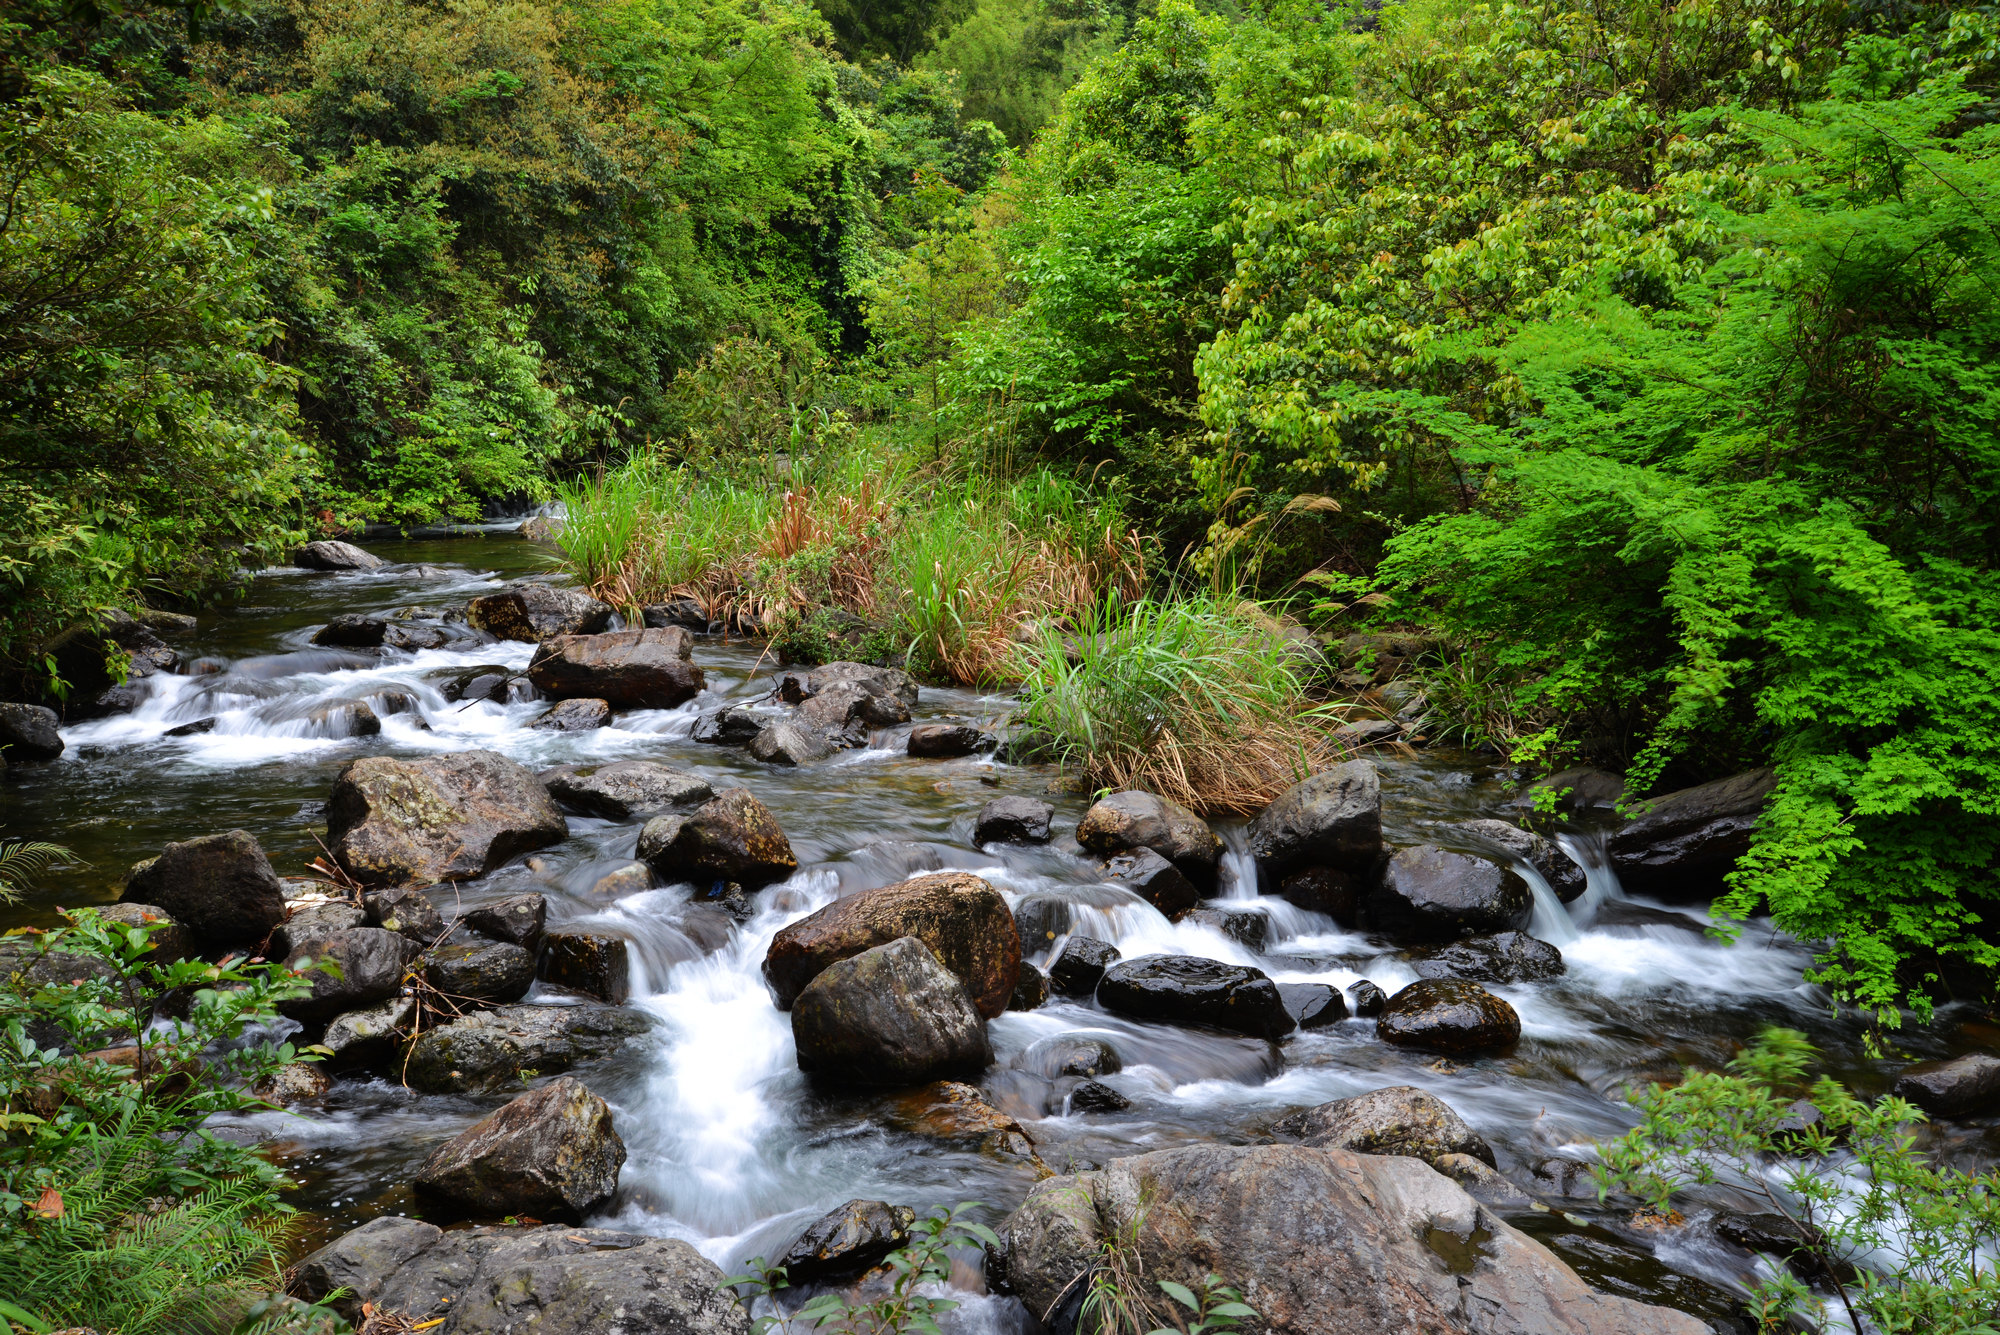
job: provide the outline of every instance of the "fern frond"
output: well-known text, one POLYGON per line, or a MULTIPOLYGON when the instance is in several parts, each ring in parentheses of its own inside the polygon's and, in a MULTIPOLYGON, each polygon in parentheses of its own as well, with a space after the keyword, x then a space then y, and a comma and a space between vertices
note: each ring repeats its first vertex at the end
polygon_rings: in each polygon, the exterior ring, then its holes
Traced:
POLYGON ((66 847, 52 843, 36 841, 0 842, 0 902, 11 903, 17 899, 19 889, 31 884, 33 879, 57 863, 77 860, 77 855, 66 847))

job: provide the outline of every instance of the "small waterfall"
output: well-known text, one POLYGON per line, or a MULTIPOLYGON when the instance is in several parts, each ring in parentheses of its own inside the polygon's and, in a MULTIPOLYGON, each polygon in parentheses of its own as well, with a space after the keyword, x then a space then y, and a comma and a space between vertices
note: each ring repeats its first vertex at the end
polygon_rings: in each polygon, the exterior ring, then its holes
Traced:
POLYGON ((1586 891, 1567 908, 1573 922, 1588 926, 1603 903, 1626 898, 1606 851, 1602 832, 1564 831, 1555 835, 1556 843, 1586 872, 1586 891))
POLYGON ((1533 900, 1530 934, 1559 947, 1567 946, 1577 940, 1580 934, 1568 906, 1564 905, 1539 871, 1525 860, 1513 864, 1513 868, 1529 886, 1533 900))
POLYGON ((1221 897, 1231 900, 1254 900, 1261 896, 1259 874, 1255 859, 1250 850, 1246 825, 1231 825, 1219 833, 1225 847, 1217 870, 1221 897))

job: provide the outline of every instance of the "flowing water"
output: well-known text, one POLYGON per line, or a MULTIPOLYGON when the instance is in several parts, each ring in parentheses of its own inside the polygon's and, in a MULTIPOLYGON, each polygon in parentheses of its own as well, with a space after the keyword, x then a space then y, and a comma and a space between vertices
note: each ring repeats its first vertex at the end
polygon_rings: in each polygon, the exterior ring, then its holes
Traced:
MULTIPOLYGON (((1416 976, 1390 944, 1257 892, 1240 825, 1217 824, 1227 846, 1220 896, 1271 919, 1262 953, 1204 926, 1171 923, 1130 893, 1105 884, 1068 835, 1088 800, 1061 792, 1052 772, 983 758, 919 762, 902 754, 900 729, 815 766, 780 770, 688 737, 698 713, 767 693, 773 666, 753 643, 697 637, 709 688, 682 709, 623 713, 610 728, 578 734, 526 730, 543 702, 447 704, 433 679, 441 670, 483 664, 525 667, 531 646, 497 642, 380 656, 311 647, 311 634, 335 613, 446 606, 544 567, 543 551, 496 527, 449 540, 369 543, 395 566, 361 575, 270 571, 176 646, 196 670, 159 678, 137 712, 65 728, 69 751, 54 765, 10 769, 0 780, 5 835, 65 841, 92 864, 53 879, 9 921, 52 924, 56 907, 115 899, 124 868, 169 841, 241 826, 258 836, 283 875, 299 875, 317 853, 325 800, 338 767, 357 756, 492 748, 530 766, 649 757, 755 792, 788 831, 802 870, 757 897, 757 915, 740 925, 673 886, 611 896, 592 887, 632 859, 639 823, 570 818, 570 841, 449 892, 446 911, 533 888, 549 897, 551 926, 603 927, 633 941, 635 1002, 659 1018, 656 1032, 586 1078, 612 1105, 629 1153, 618 1203, 600 1223, 687 1238, 726 1268, 782 1251, 803 1224, 850 1197, 926 1206, 979 1200, 995 1222, 1035 1181, 1025 1165, 913 1134, 893 1097, 823 1094, 795 1070, 788 1018, 774 1008, 758 968, 776 930, 841 895, 938 867, 973 870, 1010 896, 1055 891, 1077 902, 1079 929, 1114 941, 1126 956, 1169 950, 1258 966, 1280 982, 1376 983, 1391 992, 1416 976), (1060 816, 1054 845, 977 850, 970 840, 973 813, 999 793, 1051 796, 1060 816), (337 702, 399 691, 416 707, 384 716, 380 736, 345 737, 337 702), (170 738, 168 730, 206 718, 211 731, 170 738)), ((1293 1035, 1280 1044, 1127 1020, 1073 1000, 995 1020, 987 1097, 1023 1122, 1055 1169, 1196 1141, 1252 1142, 1284 1111, 1389 1085, 1418 1085, 1445 1099, 1485 1137, 1517 1181, 1549 1156, 1587 1158, 1589 1144, 1631 1125, 1620 1091, 1695 1063, 1716 1066, 1765 1024, 1803 1028, 1861 1090, 1878 1093, 1887 1080, 1862 1054, 1856 1025, 1832 1017, 1823 995, 1799 981, 1810 952, 1754 923, 1734 945, 1703 937, 1696 919, 1635 921, 1588 831, 1563 836, 1591 877, 1584 897, 1565 907, 1531 870, 1535 933, 1560 946, 1570 968, 1556 981, 1495 988, 1521 1012, 1525 1037, 1511 1055, 1454 1065, 1378 1043, 1369 1020, 1293 1035), (1121 1114, 1063 1115, 1068 1087, 1028 1054, 1036 1040, 1080 1031, 1111 1040, 1125 1064, 1108 1082, 1133 1101, 1121 1114)), ((331 1230, 413 1206, 405 1181, 429 1148, 490 1110, 493 1101, 420 1095, 382 1079, 342 1082, 316 1107, 229 1119, 231 1133, 264 1141, 301 1184, 297 1202, 331 1230)), ((1666 1241, 1637 1233, 1586 1186, 1548 1210, 1510 1213, 1599 1284, 1718 1317, 1750 1262, 1689 1230, 1666 1241)), ((1382 758, 1385 834, 1392 843, 1422 842, 1434 823, 1499 813, 1513 785, 1475 758, 1432 753, 1417 759, 1382 758)), ((926 687, 916 718, 999 719, 1006 697, 926 687)), ((1018 1303, 984 1297, 953 1316, 961 1330, 1027 1329, 1018 1303)), ((1946 1021, 1904 1039, 1919 1055, 1939 1055, 1993 1037, 1946 1021)))

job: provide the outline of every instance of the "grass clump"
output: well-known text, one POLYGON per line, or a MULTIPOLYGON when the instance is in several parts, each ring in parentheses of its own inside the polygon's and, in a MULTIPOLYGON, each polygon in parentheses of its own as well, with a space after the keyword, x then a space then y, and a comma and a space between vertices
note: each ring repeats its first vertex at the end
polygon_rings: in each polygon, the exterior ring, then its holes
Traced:
POLYGON ((1252 814, 1334 756, 1319 710, 1308 700, 1297 654, 1276 619, 1256 604, 1212 594, 1172 601, 1108 597, 1089 610, 1072 634, 1047 624, 1021 654, 1024 680, 1019 721, 1065 765, 1099 788, 1144 788, 1206 814, 1252 814))

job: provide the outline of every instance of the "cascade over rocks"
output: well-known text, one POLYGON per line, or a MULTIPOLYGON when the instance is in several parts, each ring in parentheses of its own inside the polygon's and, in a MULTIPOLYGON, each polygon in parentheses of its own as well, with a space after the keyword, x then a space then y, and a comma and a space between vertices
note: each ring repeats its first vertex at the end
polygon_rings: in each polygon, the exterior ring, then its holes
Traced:
POLYGON ((2000 1057, 1984 1052, 1968 1054, 1949 1061, 1919 1063, 1903 1070, 1893 1086, 1892 1095, 1909 1101, 1934 1117, 1959 1118, 1982 1116, 2000 1111, 2000 1057))
POLYGON ((537 971, 536 955, 520 946, 509 942, 474 940, 443 945, 429 952, 425 975, 428 984, 448 997, 482 1003, 501 1003, 517 1001, 532 987, 537 971))
POLYGON ((1398 1085, 1292 1113, 1273 1125, 1273 1133, 1296 1138, 1311 1147, 1341 1149, 1360 1154, 1405 1156, 1435 1165, 1446 1155, 1467 1155, 1491 1167, 1495 1165, 1493 1149, 1446 1104, 1424 1090, 1398 1085))
POLYGON ((499 639, 538 644, 556 636, 596 634, 608 626, 614 609, 582 591, 536 582, 524 582, 501 592, 473 598, 466 605, 467 624, 499 639))
POLYGON ((1329 985, 1316 983, 1279 983, 1278 988, 1282 1003, 1298 1029, 1315 1029, 1335 1024, 1347 1018, 1348 1012, 1345 998, 1339 990, 1329 985))
POLYGON ((1015 1066, 1052 1080, 1068 1076, 1091 1077, 1119 1073, 1125 1064, 1110 1038, 1090 1033, 1065 1033, 1038 1040, 1016 1059, 1015 1066))
POLYGON ((1747 850, 1762 809, 1777 783, 1773 770, 1761 768, 1640 802, 1630 820, 1611 834, 1606 845, 1610 860, 1627 890, 1677 899, 1712 898, 1722 891, 1722 879, 1747 850))
POLYGON ((992 800, 982 807, 975 819, 974 842, 978 844, 1001 842, 1036 844, 1049 842, 1050 836, 1050 822, 1054 813, 1053 805, 1037 799, 1015 796, 1006 796, 992 800))
POLYGON ((511 1005, 473 1013, 428 1030, 418 1037, 410 1051, 406 1077, 413 1088, 432 1093, 492 1092, 518 1085, 519 1074, 526 1069, 548 1074, 564 1071, 585 1060, 607 1055, 651 1027, 644 1013, 616 1007, 586 1004, 571 1006, 511 1005))
POLYGON ((880 1263, 889 1253, 907 1245, 916 1212, 908 1207, 890 1205, 879 1200, 850 1200, 807 1226, 776 1263, 785 1269, 787 1281, 795 1288, 803 1285, 850 1279, 880 1263))
POLYGON ((916 937, 963 984, 982 1018, 996 1018, 1006 1010, 1018 979, 1021 957, 1019 932, 1003 896, 984 879, 964 872, 940 872, 848 896, 779 931, 769 948, 762 968, 781 1008, 789 1007, 821 972, 837 961, 903 937, 916 937))
POLYGON ((1707 1335, 1707 1324, 1691 1316, 1594 1291, 1552 1253, 1480 1204, 1456 1184, 1416 1160, 1294 1145, 1193 1145, 1115 1160, 1104 1169, 1042 1181, 1000 1228, 1003 1245, 989 1267, 989 1278, 1020 1297, 1035 1317, 1056 1320, 1059 1302, 1083 1289, 1072 1281, 1095 1267, 1108 1240, 1129 1238, 1148 1282, 1169 1280, 1198 1287, 1209 1273, 1226 1276, 1262 1318, 1258 1328, 1294 1335, 1707 1335))
POLYGON ((1459 836, 1477 852, 1501 854, 1509 859, 1527 863, 1539 873, 1562 902, 1571 904, 1587 890, 1587 877, 1584 869, 1552 841, 1541 835, 1502 820, 1483 819, 1463 822, 1444 828, 1443 837, 1459 836))
POLYGON ((405 760, 376 755, 349 762, 338 774, 327 807, 329 843, 340 866, 365 886, 416 885, 471 878, 491 872, 517 856, 567 839, 567 824, 542 784, 526 768, 492 751, 481 750, 405 760))
POLYGON ((692 642, 686 630, 675 628, 626 630, 584 635, 563 633, 542 641, 529 665, 526 676, 540 690, 556 698, 583 697, 601 699, 613 707, 643 709, 672 708, 695 696, 705 685, 704 673, 690 661, 692 642))
POLYGON ((1114 856, 1108 860, 1105 875, 1107 882, 1127 888, 1139 895, 1170 920, 1178 920, 1200 902, 1201 892, 1176 865, 1150 848, 1142 848, 1133 853, 1114 856))
POLYGON ((1447 851, 1429 844, 1398 850, 1368 900, 1368 914, 1378 928, 1400 938, 1412 940, 1449 940, 1460 935, 1518 930, 1527 926, 1532 910, 1532 897, 1525 881, 1512 870, 1485 859, 1447 851))
POLYGON ((1074 907, 1071 901, 1059 895, 1047 893, 1035 893, 1024 896, 1014 907, 1013 912, 1024 958, 1050 949, 1058 939, 1071 931, 1074 921, 1074 907))
POLYGON ((831 963, 798 995, 792 1006, 792 1025, 799 1068, 828 1083, 864 1087, 899 1087, 959 1075, 976 1075, 993 1061, 982 1016, 963 986, 920 939, 907 936, 831 963))
POLYGON ((614 1196, 626 1152, 607 1105, 576 1079, 564 1076, 537 1090, 519 1096, 433 1151, 419 1168, 413 1184, 421 1197, 452 1212, 479 1216, 515 1215, 576 1221, 614 1196))
POLYGON ((752 889, 787 878, 798 869, 797 859, 786 836, 769 810, 744 787, 725 789, 689 815, 667 814, 648 821, 639 834, 637 856, 668 882, 691 881, 704 888, 712 882, 735 882, 752 889))
POLYGON ((336 540, 316 540, 305 544, 293 555, 293 565, 298 568, 320 571, 344 571, 377 569, 388 563, 353 544, 336 540))
POLYGON ((1107 856, 1149 849, 1176 865, 1185 874, 1203 884, 1212 883, 1222 850, 1221 842, 1201 817, 1175 802, 1148 792, 1130 790, 1110 795, 1090 807, 1076 829, 1077 842, 1088 850, 1107 856))
POLYGON ((539 776, 556 802, 580 814, 615 820, 708 800, 714 793, 708 780, 655 761, 626 760, 587 769, 562 765, 539 776))
POLYGON ((1521 1035, 1521 1021, 1510 1004, 1476 984, 1464 981, 1423 979, 1404 988, 1389 998, 1377 1021, 1377 1034, 1385 1041, 1398 1046, 1420 1048, 1457 1056, 1510 1048, 1521 1035))
POLYGON ((327 1021, 342 1013, 378 1004, 396 995, 402 985, 406 965, 414 950, 401 935, 377 928, 358 927, 307 936, 295 933, 287 963, 295 969, 304 958, 333 960, 339 967, 339 976, 316 970, 310 976, 313 991, 307 996, 277 1003, 280 1013, 303 1022, 327 1021))
POLYGON ((1373 761, 1352 760, 1315 775, 1287 791, 1250 822, 1248 829, 1250 850, 1257 861, 1262 879, 1274 885, 1309 867, 1326 867, 1344 871, 1367 871, 1378 861, 1382 850, 1380 778, 1373 761))
POLYGON ((1567 971, 1560 951, 1554 946, 1522 932, 1507 932, 1494 936, 1465 939, 1436 949, 1413 961, 1412 968, 1422 978, 1457 978, 1475 982, 1510 983, 1559 977, 1567 971))
POLYGON ((343 1288, 350 1292, 334 1306, 358 1325, 364 1304, 422 1323, 439 1320, 431 1335, 521 1335, 525 1316, 535 1335, 750 1335, 749 1317, 722 1285, 724 1273, 683 1240, 556 1224, 536 1229, 484 1228, 446 1232, 434 1224, 388 1214, 346 1234, 299 1262, 290 1292, 313 1302, 343 1288))
POLYGON ((258 945, 287 917, 281 884, 258 841, 244 830, 237 830, 166 845, 159 855, 134 867, 127 879, 121 901, 156 906, 184 925, 199 948, 258 945))
POLYGON ((1260 970, 1191 956, 1151 955, 1116 964, 1105 971, 1096 988, 1097 1001, 1108 1009, 1137 1018, 1187 1025, 1204 1024, 1262 1038, 1276 1039, 1295 1028, 1275 984, 1260 970))
POLYGON ((1268 941, 1270 920, 1266 914, 1255 910, 1213 903, 1184 913, 1178 921, 1211 928, 1254 952, 1262 954, 1268 941))
POLYGON ((55 711, 44 706, 0 701, 0 760, 7 764, 33 763, 54 760, 64 752, 65 745, 58 731, 59 720, 55 711))
POLYGON ((1110 943, 1088 936, 1072 935, 1049 965, 1049 973, 1052 989, 1061 996, 1088 997, 1095 994, 1106 971, 1122 957, 1120 951, 1110 943))

